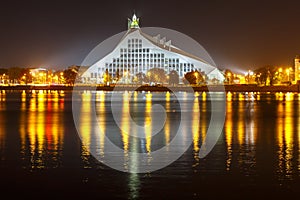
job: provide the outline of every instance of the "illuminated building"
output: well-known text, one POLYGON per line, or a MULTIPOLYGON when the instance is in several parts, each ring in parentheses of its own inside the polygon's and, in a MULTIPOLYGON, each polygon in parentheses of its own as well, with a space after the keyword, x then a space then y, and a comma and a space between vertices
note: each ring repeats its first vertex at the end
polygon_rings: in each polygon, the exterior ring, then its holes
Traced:
POLYGON ((139 26, 139 19, 133 14, 132 20, 128 19, 128 30, 113 50, 106 56, 96 62, 87 70, 81 76, 84 83, 105 83, 105 77, 108 76, 113 80, 117 77, 118 83, 132 83, 137 74, 142 73, 146 75, 149 70, 155 68, 163 69, 167 75, 174 70, 177 72, 181 81, 185 73, 197 70, 203 72, 207 75, 208 81, 215 80, 220 82, 224 82, 224 75, 216 68, 202 59, 184 51, 177 47, 171 44, 171 40, 167 41, 165 37, 161 38, 160 34, 156 36, 151 36, 142 32, 139 26))
POLYGON ((295 81, 296 83, 299 79, 300 81, 300 57, 298 54, 295 59, 295 81))
POLYGON ((31 74, 32 78, 32 83, 35 84, 47 84, 48 78, 48 70, 44 68, 32 68, 34 69, 30 69, 29 73, 31 74))

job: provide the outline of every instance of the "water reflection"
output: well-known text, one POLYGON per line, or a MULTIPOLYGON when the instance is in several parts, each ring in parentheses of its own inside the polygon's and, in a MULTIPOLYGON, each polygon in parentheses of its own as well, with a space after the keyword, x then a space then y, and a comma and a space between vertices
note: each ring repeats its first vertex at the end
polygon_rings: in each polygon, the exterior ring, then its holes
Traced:
MULTIPOLYGON (((168 147, 169 149, 170 135, 170 124, 171 122, 170 117, 171 116, 167 116, 166 121, 164 128, 165 136, 165 144, 163 145, 167 145, 167 148, 169 151, 168 147)), ((174 111, 169 110, 172 108, 170 107, 171 101, 170 103, 171 99, 171 95, 170 92, 167 92, 165 96, 166 101, 165 106, 166 112, 170 115, 174 111)))
POLYGON ((64 127, 62 123, 63 121, 62 110, 59 109, 58 104, 58 95, 47 94, 46 91, 41 90, 31 94, 21 93, 21 110, 19 126, 21 145, 20 153, 25 166, 29 165, 30 169, 31 168, 59 167, 62 153, 64 127), (29 163, 27 162, 27 158, 29 158, 29 163), (30 98, 26 98, 28 94, 30 98), (28 108, 26 107, 28 102, 28 108))
POLYGON ((233 94, 229 92, 227 93, 226 114, 226 118, 224 126, 225 139, 227 151, 227 157, 225 165, 227 171, 232 170, 232 166, 236 164, 239 168, 240 172, 247 175, 255 173, 256 161, 256 147, 257 127, 254 126, 259 123, 257 121, 257 117, 255 114, 255 96, 258 97, 253 93, 243 93, 233 94), (234 157, 234 153, 237 153, 236 157, 234 157), (237 164, 232 162, 237 161, 237 164), (237 96, 237 98, 234 97, 237 96))
POLYGON ((278 151, 278 170, 279 176, 288 178, 292 178, 293 166, 293 160, 292 162, 294 152, 293 147, 294 142, 293 139, 294 132, 293 128, 294 124, 293 119, 293 104, 292 99, 289 95, 284 103, 280 103, 279 102, 278 107, 277 114, 278 114, 277 121, 277 129, 278 151))
POLYGON ((226 108, 227 108, 226 113, 225 134, 225 138, 227 149, 226 169, 228 171, 230 170, 232 161, 232 153, 233 133, 233 112, 231 98, 232 100, 232 94, 230 93, 227 94, 227 99, 230 98, 230 101, 227 101, 226 108))
MULTIPOLYGON (((150 156, 151 148, 152 130, 152 120, 154 119, 151 119, 152 103, 152 95, 150 92, 146 94, 145 112, 145 126, 147 126, 145 133, 146 147, 146 151, 150 156)), ((149 157, 148 157, 149 159, 151 158, 149 157)))
MULTIPOLYGON (((258 149, 275 149, 275 165, 270 168, 279 179, 293 179, 300 170, 300 117, 299 94, 289 93, 227 93, 226 112, 226 119, 224 127, 224 137, 220 141, 225 149, 217 156, 224 157, 223 166, 227 172, 237 170, 244 175, 254 175, 258 169, 258 149), (267 121, 275 127, 265 127, 267 121)), ((173 93, 135 93, 126 92, 121 95, 121 130, 115 131, 109 126, 114 125, 110 110, 109 92, 83 92, 81 96, 80 118, 81 122, 80 130, 82 141, 85 145, 81 149, 81 157, 85 168, 91 168, 90 149, 96 148, 101 158, 105 158, 105 136, 116 134, 114 142, 124 149, 123 164, 127 167, 138 167, 138 158, 129 158, 129 152, 142 152, 147 153, 148 162, 151 163, 151 152, 169 143, 176 132, 174 121, 177 112, 173 93), (153 122, 151 118, 153 105, 158 102, 165 107, 167 114, 166 122, 159 137, 151 137, 153 122), (136 113, 137 121, 149 126, 144 133, 146 137, 141 139, 133 137, 137 134, 137 130, 129 125, 128 113, 136 113), (95 99, 100 132, 91 126, 93 120, 91 116, 93 105, 95 99), (93 141, 93 133, 97 138, 93 141)), ((65 106, 69 103, 65 101, 65 94, 58 91, 50 91, 38 90, 30 92, 21 91, 18 95, 18 126, 20 141, 20 151, 23 166, 31 168, 39 168, 56 167, 60 165, 66 128, 64 114, 65 106)), ((189 133, 193 140, 191 148, 189 164, 197 171, 201 162, 197 156, 202 142, 206 135, 207 128, 210 118, 210 108, 209 93, 202 92, 191 95, 183 92, 178 95, 188 99, 191 107, 191 120, 184 124, 184 133, 180 142, 184 143, 189 133)), ((0 96, 0 155, 2 160, 7 143, 8 133, 7 116, 8 105, 10 97, 9 93, 1 91, 0 96)), ((138 175, 130 174, 128 181, 133 198, 139 195, 140 180, 138 175)))
POLYGON ((84 169, 85 168, 90 168, 89 158, 90 158, 91 139, 92 129, 93 127, 91 126, 92 122, 91 114, 92 108, 91 110, 92 103, 91 105, 92 95, 90 91, 85 91, 82 95, 82 105, 80 115, 80 122, 81 126, 80 127, 80 131, 82 142, 85 145, 82 145, 81 151, 81 155, 83 162, 84 169))
POLYGON ((199 121, 200 116, 199 109, 199 102, 198 98, 199 94, 196 93, 195 96, 193 106, 193 112, 192 125, 193 143, 194 154, 194 158, 196 162, 194 165, 195 166, 197 166, 199 163, 199 148, 200 138, 199 121))
POLYGON ((100 130, 98 134, 98 132, 96 132, 97 141, 98 141, 100 146, 99 151, 100 158, 102 159, 104 158, 104 154, 105 144, 104 145, 105 137, 106 128, 105 124, 107 123, 106 118, 107 113, 106 112, 106 106, 105 108, 106 103, 105 96, 106 96, 104 92, 102 91, 100 91, 96 93, 96 98, 99 102, 98 113, 98 121, 100 130))
POLYGON ((6 121, 5 116, 3 111, 4 111, 6 107, 5 104, 5 98, 6 94, 0 91, 0 160, 2 160, 4 156, 5 143, 6 131, 5 132, 6 126, 6 121))
POLYGON ((130 112, 129 101, 130 97, 128 92, 125 92, 123 95, 123 102, 122 111, 121 128, 121 132, 123 144, 124 154, 124 163, 125 169, 129 170, 128 169, 128 160, 129 142, 129 138, 130 130, 129 123, 130 123, 128 118, 127 117, 130 112))

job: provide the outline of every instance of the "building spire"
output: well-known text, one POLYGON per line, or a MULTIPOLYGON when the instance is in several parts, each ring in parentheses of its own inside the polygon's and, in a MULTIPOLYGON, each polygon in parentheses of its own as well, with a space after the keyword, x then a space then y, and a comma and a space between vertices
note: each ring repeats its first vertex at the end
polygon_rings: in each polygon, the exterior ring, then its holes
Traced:
POLYGON ((135 12, 132 17, 132 19, 129 19, 128 17, 128 29, 131 29, 140 28, 139 25, 139 18, 136 17, 135 12))

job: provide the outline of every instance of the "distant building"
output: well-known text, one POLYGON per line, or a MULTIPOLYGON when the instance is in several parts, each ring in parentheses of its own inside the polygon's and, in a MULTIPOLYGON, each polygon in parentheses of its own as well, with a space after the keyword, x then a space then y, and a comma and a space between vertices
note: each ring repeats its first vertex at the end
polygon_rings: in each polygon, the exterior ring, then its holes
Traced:
POLYGON ((32 68, 34 69, 30 69, 29 72, 32 78, 32 84, 48 84, 48 70, 44 68, 32 68))
POLYGON ((83 82, 88 83, 104 83, 104 77, 108 76, 112 77, 112 80, 117 77, 119 83, 132 83, 136 75, 141 73, 146 74, 150 69, 155 68, 163 69, 167 75, 173 70, 177 71, 180 81, 183 78, 185 73, 197 70, 205 73, 211 82, 224 82, 224 76, 220 71, 220 70, 208 63, 202 59, 184 51, 179 48, 172 45, 170 39, 168 42, 165 37, 161 38, 160 34, 153 37, 142 32, 139 26, 139 19, 133 14, 132 20, 128 19, 128 30, 121 40, 116 46, 114 50, 97 62, 84 72, 81 77, 83 82))
POLYGON ((295 59, 295 81, 296 83, 299 79, 300 81, 300 57, 298 54, 295 59))

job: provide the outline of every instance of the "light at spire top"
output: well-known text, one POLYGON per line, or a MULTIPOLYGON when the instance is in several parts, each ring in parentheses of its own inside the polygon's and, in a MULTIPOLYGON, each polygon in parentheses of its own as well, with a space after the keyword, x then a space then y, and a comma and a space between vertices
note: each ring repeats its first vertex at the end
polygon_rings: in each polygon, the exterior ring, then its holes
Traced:
POLYGON ((137 18, 135 14, 134 14, 132 18, 133 19, 129 19, 128 17, 128 29, 132 29, 139 28, 139 18, 137 18))

